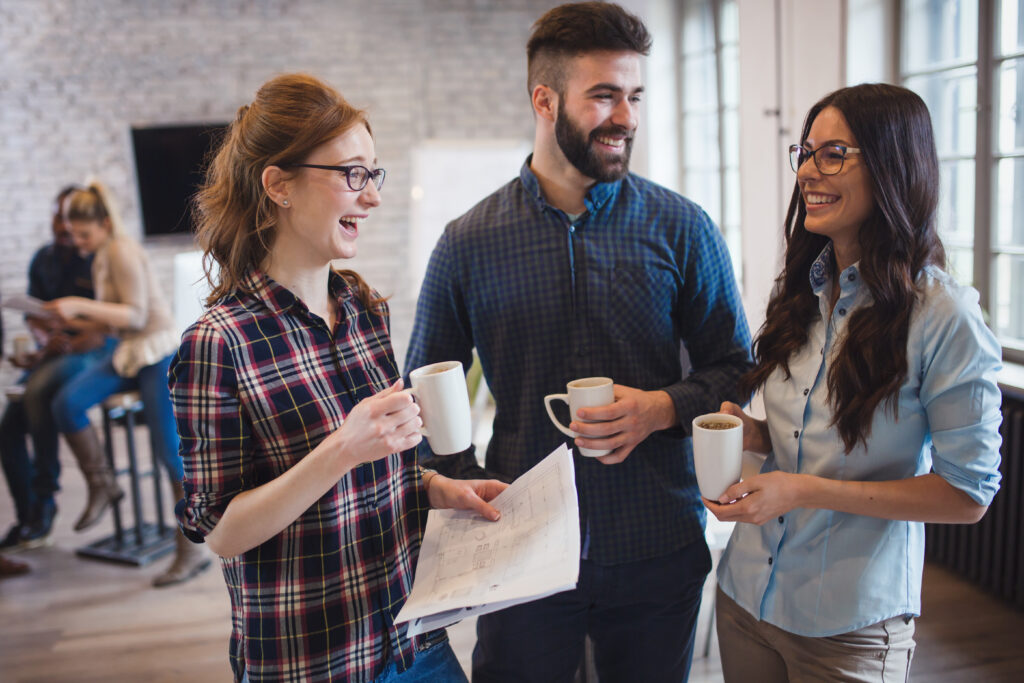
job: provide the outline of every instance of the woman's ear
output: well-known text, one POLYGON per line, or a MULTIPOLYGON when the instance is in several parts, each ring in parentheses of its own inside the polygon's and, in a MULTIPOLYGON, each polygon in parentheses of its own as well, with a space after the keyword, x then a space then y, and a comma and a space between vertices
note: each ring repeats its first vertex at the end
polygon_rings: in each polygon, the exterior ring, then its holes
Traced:
POLYGON ((262 184, 269 198, 280 207, 285 208, 289 206, 288 195, 289 188, 286 174, 280 167, 273 165, 266 167, 263 171, 261 177, 262 184))

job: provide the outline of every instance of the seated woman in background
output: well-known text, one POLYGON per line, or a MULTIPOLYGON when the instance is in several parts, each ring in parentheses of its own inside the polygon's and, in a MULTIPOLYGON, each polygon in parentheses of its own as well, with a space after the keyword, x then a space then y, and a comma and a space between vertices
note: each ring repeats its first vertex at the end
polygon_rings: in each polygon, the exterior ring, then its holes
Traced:
POLYGON ((935 226, 940 170, 927 107, 914 92, 890 85, 861 85, 832 92, 809 110, 800 143, 790 149, 797 182, 786 219, 786 261, 768 305, 766 321, 755 342, 756 367, 744 379, 746 390, 762 389, 767 421, 756 421, 728 402, 721 409, 744 419, 744 449, 768 455, 760 474, 730 487, 718 501, 705 504, 720 520, 739 521, 720 564, 716 615, 725 681, 847 680, 906 681, 914 648, 914 617, 920 614, 925 522, 972 523, 982 518, 999 486, 1001 399, 995 376, 1000 367, 1001 347, 983 321, 976 290, 958 285, 943 269, 946 257, 935 226))
MULTIPOLYGON (((75 296, 61 297, 46 304, 47 308, 61 317, 69 326, 109 328, 119 338, 115 349, 64 385, 52 402, 57 427, 64 435, 88 482, 88 503, 74 529, 81 531, 97 523, 107 507, 122 496, 96 433, 87 416, 87 410, 115 393, 137 388, 141 394, 153 455, 168 471, 175 500, 183 498, 181 461, 178 451, 179 442, 167 385, 167 371, 178 341, 173 319, 142 246, 125 234, 104 187, 98 183, 72 193, 66 201, 66 216, 76 246, 84 253, 94 254, 92 269, 96 300, 75 296)), ((168 570, 154 579, 154 586, 166 586, 188 580, 211 565, 211 555, 178 536, 175 557, 168 570)))
POLYGON ((186 331, 171 370, 171 390, 182 444, 187 496, 178 513, 181 524, 196 541, 205 540, 220 557, 233 611, 230 659, 237 681, 465 680, 443 629, 413 638, 394 619, 410 590, 428 507, 472 509, 494 520, 498 513, 488 502, 507 485, 494 481, 456 481, 419 468, 412 449, 421 440, 418 408, 402 385, 391 346, 387 303, 353 271, 332 269, 332 259, 353 259, 368 214, 380 204, 383 178, 367 118, 329 86, 308 75, 282 75, 262 85, 252 103, 240 109, 211 165, 197 200, 197 229, 212 287, 208 310, 186 331))

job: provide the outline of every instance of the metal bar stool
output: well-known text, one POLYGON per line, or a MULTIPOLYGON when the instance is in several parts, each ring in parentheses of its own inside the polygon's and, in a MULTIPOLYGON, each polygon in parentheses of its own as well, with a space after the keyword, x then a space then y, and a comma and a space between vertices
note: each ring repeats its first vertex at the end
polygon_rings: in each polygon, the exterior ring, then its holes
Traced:
POLYGON ((151 453, 151 468, 146 471, 140 471, 134 439, 135 417, 141 413, 143 406, 140 394, 135 390, 112 395, 102 403, 103 425, 106 455, 109 464, 117 476, 124 474, 129 475, 129 493, 134 526, 126 528, 122 516, 121 505, 125 498, 113 504, 114 534, 77 549, 77 555, 138 566, 142 566, 174 550, 175 529, 165 523, 160 471, 155 455, 151 453), (114 460, 112 430, 115 425, 123 426, 128 460, 128 469, 117 469, 114 460), (141 478, 149 476, 153 481, 156 523, 145 521, 142 506, 141 478))

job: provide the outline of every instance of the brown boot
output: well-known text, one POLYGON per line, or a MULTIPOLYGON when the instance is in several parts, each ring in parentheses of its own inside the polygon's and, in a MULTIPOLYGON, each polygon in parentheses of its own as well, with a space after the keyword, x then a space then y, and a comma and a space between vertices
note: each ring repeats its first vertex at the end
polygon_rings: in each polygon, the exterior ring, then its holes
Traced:
MULTIPOLYGON (((151 584, 155 587, 164 587, 182 583, 191 579, 204 571, 212 565, 212 554, 204 544, 197 544, 190 541, 179 530, 175 538, 176 548, 176 554, 169 568, 163 573, 154 578, 151 584)), ((175 503, 184 497, 184 491, 181 482, 172 482, 175 503)))
POLYGON ((81 469, 88 485, 88 499, 86 507, 74 526, 74 531, 82 531, 96 524, 111 505, 123 497, 123 493, 117 484, 115 476, 107 461, 93 425, 89 426, 75 433, 65 434, 65 438, 81 469))

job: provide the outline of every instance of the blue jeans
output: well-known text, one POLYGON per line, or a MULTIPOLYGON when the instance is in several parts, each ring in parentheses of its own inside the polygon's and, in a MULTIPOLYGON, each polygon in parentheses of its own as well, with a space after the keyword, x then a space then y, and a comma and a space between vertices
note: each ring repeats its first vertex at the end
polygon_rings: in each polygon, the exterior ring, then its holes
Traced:
POLYGON ((390 662, 384 672, 376 678, 375 683, 466 683, 467 679, 447 639, 417 653, 412 666, 403 673, 396 673, 394 662, 390 662))
POLYGON ((48 359, 26 374, 22 381, 25 388, 21 400, 9 402, 0 421, 0 460, 15 507, 19 523, 27 523, 34 508, 39 504, 52 502, 54 493, 59 490, 60 465, 58 455, 58 430, 51 407, 53 399, 60 389, 77 375, 110 353, 116 341, 108 338, 106 345, 87 352, 67 354, 48 359), (31 437, 34 458, 30 457, 26 442, 26 435, 31 437))
MULTIPOLYGON (((445 640, 417 653, 412 666, 403 673, 396 673, 394 662, 390 662, 383 673, 375 679, 375 683, 467 683, 467 679, 458 662, 447 640, 445 640)), ((250 683, 246 672, 241 679, 241 683, 250 683)))
POLYGON ((138 389, 143 402, 143 414, 148 427, 151 447, 155 460, 163 464, 173 481, 181 482, 184 476, 182 462, 178 449, 179 441, 168 386, 168 370, 173 354, 152 365, 142 368, 134 379, 121 377, 112 367, 112 351, 101 360, 76 376, 61 389, 53 400, 52 408, 58 429, 63 433, 75 433, 90 425, 86 411, 116 393, 138 389))
POLYGON ((477 618, 477 643, 473 653, 473 682, 478 683, 497 681, 572 681, 583 656, 585 635, 592 637, 597 674, 601 683, 683 681, 688 679, 703 585, 711 566, 710 554, 703 538, 668 556, 606 567, 587 560, 581 560, 578 588, 477 618))

